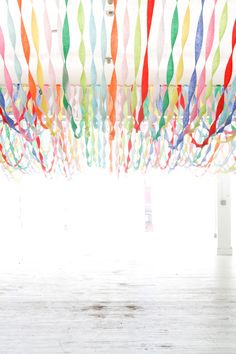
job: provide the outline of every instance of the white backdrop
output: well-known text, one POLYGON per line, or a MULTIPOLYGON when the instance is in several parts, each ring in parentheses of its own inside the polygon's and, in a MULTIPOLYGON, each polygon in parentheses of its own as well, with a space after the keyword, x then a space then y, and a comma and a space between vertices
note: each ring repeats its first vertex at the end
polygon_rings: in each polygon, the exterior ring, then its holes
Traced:
MULTIPOLYGON (((195 177, 185 170, 178 170, 169 175, 155 171, 148 177, 152 188, 152 200, 154 233, 144 233, 144 177, 137 174, 120 177, 109 176, 101 171, 91 170, 90 171, 69 181, 61 177, 50 179, 38 176, 23 176, 22 180, 14 181, 1 176, 1 192, 0 215, 1 221, 0 244, 0 255, 1 263, 16 262, 38 262, 44 264, 51 264, 77 262, 82 256, 90 254, 93 259, 97 257, 101 260, 108 258, 116 258, 120 259, 130 257, 135 261, 140 257, 146 257, 147 261, 152 257, 166 256, 171 259, 172 255, 177 254, 181 257, 193 253, 199 258, 203 253, 216 254, 217 243, 214 238, 215 226, 215 176, 208 176, 200 178, 195 177)), ((233 233, 235 233, 235 228, 233 223, 233 233)), ((236 189, 232 197, 236 196, 236 189)), ((235 206, 233 202, 233 216, 235 206)))

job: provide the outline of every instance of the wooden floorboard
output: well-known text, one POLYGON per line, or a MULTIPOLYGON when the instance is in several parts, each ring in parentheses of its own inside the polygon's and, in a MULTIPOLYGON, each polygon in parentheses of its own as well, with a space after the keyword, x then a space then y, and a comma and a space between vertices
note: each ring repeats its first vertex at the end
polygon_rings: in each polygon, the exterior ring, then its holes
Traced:
POLYGON ((85 265, 66 269, 62 267, 51 271, 30 268, 30 265, 19 265, 9 270, 0 269, 0 354, 88 354, 93 353, 116 354, 137 354, 144 353, 169 354, 236 354, 236 273, 232 259, 220 258, 211 270, 166 272, 152 266, 146 269, 142 268, 142 264, 129 264, 98 268, 90 264, 90 268, 85 265))

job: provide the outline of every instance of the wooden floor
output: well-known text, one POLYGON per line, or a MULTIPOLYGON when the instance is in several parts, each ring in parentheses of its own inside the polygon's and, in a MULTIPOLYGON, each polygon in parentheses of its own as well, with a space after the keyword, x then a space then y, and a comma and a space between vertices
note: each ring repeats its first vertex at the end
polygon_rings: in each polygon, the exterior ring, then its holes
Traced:
POLYGON ((20 264, 10 267, 1 267, 0 276, 0 354, 88 354, 93 353, 116 354, 137 354, 141 353, 170 354, 236 354, 236 267, 234 257, 210 257, 208 267, 201 267, 201 256, 197 257, 200 265, 196 271, 188 265, 190 258, 180 268, 173 260, 171 269, 166 270, 165 261, 155 262, 155 260, 148 262, 148 258, 122 262, 118 258, 114 260, 94 260, 89 254, 76 264, 66 264, 54 267, 31 264, 20 264))

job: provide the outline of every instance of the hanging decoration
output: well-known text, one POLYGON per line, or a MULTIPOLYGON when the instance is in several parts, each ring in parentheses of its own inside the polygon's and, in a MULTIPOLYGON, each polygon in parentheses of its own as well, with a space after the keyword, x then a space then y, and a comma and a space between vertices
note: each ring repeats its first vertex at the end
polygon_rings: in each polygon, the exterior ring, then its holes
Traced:
POLYGON ((40 6, 38 0, 4 0, 0 22, 0 167, 12 174, 16 170, 26 173, 41 171, 45 174, 60 172, 68 176, 88 166, 106 168, 117 173, 138 170, 145 172, 151 168, 172 170, 177 167, 196 168, 201 171, 226 172, 236 171, 236 3, 216 0, 193 2, 186 0, 182 2, 165 0, 158 1, 152 0, 130 2, 126 0, 80 0, 76 1, 68 0, 43 1, 40 6))

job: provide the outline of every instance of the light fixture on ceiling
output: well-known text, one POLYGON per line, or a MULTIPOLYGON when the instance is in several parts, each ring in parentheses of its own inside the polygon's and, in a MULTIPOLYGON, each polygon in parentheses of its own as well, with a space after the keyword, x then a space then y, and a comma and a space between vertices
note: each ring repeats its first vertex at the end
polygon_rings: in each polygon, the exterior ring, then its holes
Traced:
POLYGON ((112 0, 107 0, 107 7, 106 12, 107 16, 114 16, 114 1, 112 0))
POLYGON ((107 64, 110 64, 112 62, 112 58, 110 57, 106 57, 105 60, 107 64))
POLYGON ((114 15, 114 11, 112 10, 107 10, 106 13, 108 16, 113 16, 114 15))

